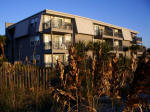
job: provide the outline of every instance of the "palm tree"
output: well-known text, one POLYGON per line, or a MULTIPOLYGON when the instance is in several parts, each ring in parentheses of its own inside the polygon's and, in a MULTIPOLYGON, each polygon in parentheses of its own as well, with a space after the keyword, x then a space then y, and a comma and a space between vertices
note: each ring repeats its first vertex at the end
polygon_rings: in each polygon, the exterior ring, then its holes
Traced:
POLYGON ((91 50, 93 53, 93 59, 94 59, 95 55, 98 59, 99 57, 107 59, 109 54, 111 50, 111 48, 108 43, 104 43, 96 42, 92 43, 94 42, 89 42, 86 47, 87 52, 89 50, 91 50), (100 56, 101 55, 103 56, 100 56))
POLYGON ((129 51, 129 47, 124 47, 123 50, 125 53, 125 58, 126 56, 127 51, 129 51))
POLYGON ((101 43, 100 42, 96 42, 92 43, 94 42, 89 42, 86 47, 86 50, 90 50, 93 51, 93 52, 95 56, 97 52, 100 47, 101 43))
POLYGON ((132 56, 135 54, 137 54, 137 52, 140 48, 140 46, 138 45, 132 45, 132 47, 131 45, 129 49, 131 50, 132 56))
POLYGON ((77 56, 84 57, 86 53, 86 46, 84 42, 79 41, 79 42, 74 44, 74 46, 76 50, 76 51, 78 54, 79 55, 77 56))
POLYGON ((129 52, 129 47, 124 47, 123 50, 125 52, 124 61, 124 65, 126 62, 126 54, 128 50, 129 52))
POLYGON ((148 54, 150 54, 150 48, 148 48, 147 51, 148 54))
POLYGON ((1 58, 5 58, 5 51, 4 46, 6 42, 6 36, 2 35, 0 35, 0 44, 1 54, 1 58))

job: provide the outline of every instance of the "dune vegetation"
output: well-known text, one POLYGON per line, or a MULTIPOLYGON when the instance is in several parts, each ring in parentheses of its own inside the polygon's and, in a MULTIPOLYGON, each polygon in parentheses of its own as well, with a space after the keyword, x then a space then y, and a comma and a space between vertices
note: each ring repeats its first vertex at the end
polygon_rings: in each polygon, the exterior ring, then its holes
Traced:
POLYGON ((150 111, 150 85, 150 54, 149 50, 145 51, 141 57, 137 58, 133 57, 137 50, 132 48, 127 50, 130 50, 132 55, 131 59, 124 57, 117 57, 116 54, 112 55, 110 54, 111 48, 106 44, 102 43, 88 43, 86 46, 83 42, 79 42, 74 45, 71 45, 69 49, 68 65, 64 65, 60 60, 57 60, 57 66, 53 68, 46 68, 38 67, 34 65, 27 65, 19 63, 10 64, 9 62, 3 61, 0 62, 0 112, 103 112, 107 111, 112 112, 125 112, 150 111), (92 52, 92 56, 87 55, 90 52, 92 52))

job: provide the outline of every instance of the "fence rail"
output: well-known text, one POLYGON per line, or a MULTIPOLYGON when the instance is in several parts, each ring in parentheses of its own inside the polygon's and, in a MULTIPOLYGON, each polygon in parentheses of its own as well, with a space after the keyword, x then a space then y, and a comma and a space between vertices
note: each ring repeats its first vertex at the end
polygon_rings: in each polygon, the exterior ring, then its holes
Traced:
POLYGON ((23 66, 17 65, 19 66, 15 65, 17 66, 4 65, 6 66, 1 66, 0 69, 0 89, 5 88, 10 88, 10 89, 15 87, 16 88, 26 88, 35 90, 36 89, 47 89, 49 85, 50 77, 52 70, 49 68, 39 68, 32 66, 23 66))

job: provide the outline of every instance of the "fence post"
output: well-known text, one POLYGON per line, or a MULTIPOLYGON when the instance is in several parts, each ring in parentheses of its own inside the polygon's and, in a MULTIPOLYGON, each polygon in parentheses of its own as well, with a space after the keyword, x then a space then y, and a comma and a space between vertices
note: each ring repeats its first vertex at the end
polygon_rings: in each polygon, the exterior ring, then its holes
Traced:
POLYGON ((45 89, 47 89, 47 68, 45 68, 45 83, 44 81, 45 85, 45 89))
POLYGON ((28 88, 30 88, 30 65, 28 68, 28 88))
POLYGON ((42 77, 42 67, 40 70, 40 80, 39 78, 40 82, 40 91, 42 88, 42 79, 41 81, 42 77))
POLYGON ((45 91, 46 85, 45 86, 46 77, 46 72, 45 74, 46 71, 44 67, 43 69, 43 88, 45 91))

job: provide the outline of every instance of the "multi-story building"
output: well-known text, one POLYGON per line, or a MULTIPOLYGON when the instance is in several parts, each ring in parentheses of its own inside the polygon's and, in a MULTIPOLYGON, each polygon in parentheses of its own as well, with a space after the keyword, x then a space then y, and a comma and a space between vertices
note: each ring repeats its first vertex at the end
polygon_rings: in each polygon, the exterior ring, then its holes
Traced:
MULTIPOLYGON (((123 49, 132 45, 133 44, 138 44, 142 43, 142 39, 136 36, 138 32, 128 29, 109 24, 91 19, 74 15, 58 12, 50 10, 45 10, 36 14, 25 19, 14 24, 8 23, 6 23, 6 35, 8 39, 8 51, 7 56, 10 61, 23 61, 27 60, 31 62, 35 59, 37 65, 46 66, 50 66, 53 64, 51 63, 56 64, 58 57, 62 62, 66 63, 68 59, 68 47, 70 43, 75 43, 81 41, 83 41, 85 44, 91 41, 93 42, 100 41, 106 42, 113 48, 112 52, 115 52, 117 49, 117 55, 125 55, 125 53, 123 49)), ((130 51, 129 50, 126 54, 129 58, 130 56, 130 51)))

